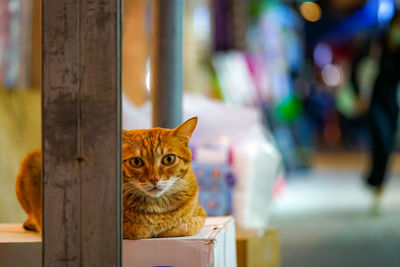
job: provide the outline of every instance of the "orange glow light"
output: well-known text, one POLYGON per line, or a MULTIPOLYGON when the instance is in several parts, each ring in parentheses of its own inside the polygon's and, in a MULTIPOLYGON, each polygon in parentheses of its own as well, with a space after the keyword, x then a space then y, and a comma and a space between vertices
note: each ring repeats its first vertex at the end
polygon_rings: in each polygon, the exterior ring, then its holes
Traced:
POLYGON ((300 6, 300 12, 301 14, 304 18, 305 19, 311 22, 315 22, 319 20, 321 17, 321 9, 319 5, 313 2, 303 2, 300 6))

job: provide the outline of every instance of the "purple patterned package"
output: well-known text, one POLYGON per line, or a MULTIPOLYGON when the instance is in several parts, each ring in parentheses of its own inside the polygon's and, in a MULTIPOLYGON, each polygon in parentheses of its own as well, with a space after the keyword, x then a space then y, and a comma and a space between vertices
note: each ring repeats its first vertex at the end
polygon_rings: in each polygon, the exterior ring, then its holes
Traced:
POLYGON ((205 209, 208 216, 224 216, 232 213, 232 188, 234 184, 234 179, 229 165, 216 164, 192 162, 192 166, 197 178, 199 190, 199 202, 205 209))

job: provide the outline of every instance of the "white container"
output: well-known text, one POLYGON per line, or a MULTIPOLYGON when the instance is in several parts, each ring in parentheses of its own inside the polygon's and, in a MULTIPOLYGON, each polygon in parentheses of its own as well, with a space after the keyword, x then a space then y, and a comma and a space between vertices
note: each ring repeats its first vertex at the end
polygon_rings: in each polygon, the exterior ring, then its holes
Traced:
POLYGON ((135 240, 123 240, 123 267, 130 267, 166 266, 183 267, 236 267, 236 252, 235 227, 233 217, 228 217, 208 217, 202 230, 195 235, 187 237, 167 238, 158 238, 135 240))

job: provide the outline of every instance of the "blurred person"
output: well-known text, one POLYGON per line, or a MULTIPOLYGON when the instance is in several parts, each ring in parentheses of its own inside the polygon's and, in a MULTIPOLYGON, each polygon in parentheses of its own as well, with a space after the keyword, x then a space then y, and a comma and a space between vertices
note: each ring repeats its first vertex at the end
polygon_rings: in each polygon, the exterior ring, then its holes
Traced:
MULTIPOLYGON (((357 95, 356 106, 359 113, 366 113, 367 128, 370 136, 370 168, 365 180, 366 184, 373 192, 376 200, 373 209, 377 211, 380 198, 383 192, 388 162, 390 156, 395 147, 395 140, 399 109, 397 101, 397 93, 398 83, 400 79, 400 12, 396 11, 391 21, 387 30, 380 41, 381 51, 378 74, 373 87, 370 103, 360 96, 360 92, 357 82, 353 79, 353 87, 357 95)), ((355 71, 357 64, 353 64, 353 74, 355 71)))

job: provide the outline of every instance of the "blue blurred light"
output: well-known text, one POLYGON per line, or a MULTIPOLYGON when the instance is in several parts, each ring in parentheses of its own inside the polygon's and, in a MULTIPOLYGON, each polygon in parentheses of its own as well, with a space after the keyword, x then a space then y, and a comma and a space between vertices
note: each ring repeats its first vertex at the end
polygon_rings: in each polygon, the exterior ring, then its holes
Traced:
POLYGON ((316 65, 320 68, 322 68, 327 65, 331 63, 332 61, 333 56, 331 48, 326 44, 324 43, 318 43, 315 48, 313 54, 313 58, 316 65))
POLYGON ((394 6, 393 0, 379 0, 377 15, 378 17, 378 21, 381 23, 385 23, 391 20, 393 16, 395 11, 394 6))
POLYGON ((339 43, 351 39, 356 34, 361 31, 366 29, 371 28, 378 22, 378 17, 377 12, 379 9, 379 5, 381 1, 387 1, 392 2, 392 0, 371 0, 366 2, 362 8, 356 11, 347 17, 343 19, 329 30, 323 37, 327 42, 332 43, 339 43))

